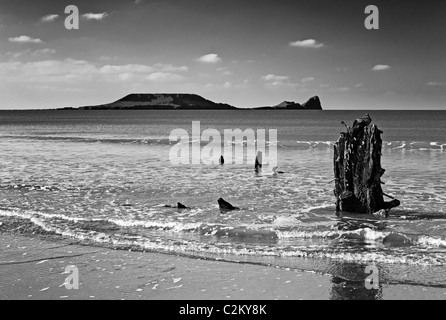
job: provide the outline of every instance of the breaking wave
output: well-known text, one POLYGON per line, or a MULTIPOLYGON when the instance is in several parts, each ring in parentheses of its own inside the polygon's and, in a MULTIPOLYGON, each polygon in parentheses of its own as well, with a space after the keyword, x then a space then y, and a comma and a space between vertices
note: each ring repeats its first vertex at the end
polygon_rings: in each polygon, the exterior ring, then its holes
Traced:
MULTIPOLYGON (((171 142, 168 137, 134 138, 112 138, 68 136, 31 135, 2 135, 1 138, 33 140, 42 140, 84 143, 124 144, 157 145, 172 145, 180 142, 171 142)), ((383 141, 383 149, 398 150, 442 151, 446 150, 446 142, 430 141, 383 141)), ((272 145, 276 145, 280 148, 289 149, 331 149, 336 141, 301 141, 281 140, 274 142, 266 140, 266 146, 272 145)), ((260 141, 255 140, 247 142, 246 139, 244 140, 223 141, 225 145, 254 145, 260 141)), ((201 141, 202 147, 210 142, 205 141, 201 141)), ((189 143, 196 142, 196 140, 189 139, 189 143)))
POLYGON ((341 230, 305 230, 305 227, 294 227, 230 226, 218 224, 169 222, 126 220, 114 219, 90 219, 71 217, 65 215, 49 214, 39 212, 1 209, 0 214, 1 219, 0 230, 13 232, 19 223, 28 227, 20 229, 25 233, 54 235, 77 240, 85 244, 105 245, 120 249, 149 250, 174 253, 220 255, 270 257, 294 257, 323 258, 354 262, 376 262, 392 264, 400 264, 441 266, 446 265, 446 239, 424 235, 406 235, 388 231, 374 230, 370 228, 362 228, 347 231, 341 230), (405 251, 403 244, 411 245, 410 251, 405 251), (344 244, 341 247, 335 244, 340 241, 344 244), (357 245, 363 243, 362 249, 357 245))

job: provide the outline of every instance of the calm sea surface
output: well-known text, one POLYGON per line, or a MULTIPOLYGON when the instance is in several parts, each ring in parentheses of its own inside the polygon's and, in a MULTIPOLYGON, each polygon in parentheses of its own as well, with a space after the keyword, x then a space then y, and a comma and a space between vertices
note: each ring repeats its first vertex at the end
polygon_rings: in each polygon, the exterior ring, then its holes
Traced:
MULTIPOLYGON (((383 191, 401 200, 401 206, 393 210, 390 217, 382 220, 366 215, 336 215, 333 192, 333 145, 343 128, 341 120, 351 124, 352 120, 363 115, 364 111, 0 111, 0 230, 77 239, 84 244, 100 245, 121 249, 154 251, 236 262, 246 262, 332 274, 339 279, 363 282, 365 266, 376 265, 382 282, 446 287, 446 111, 369 111, 374 122, 383 132, 382 166, 386 169, 383 191), (254 174, 253 163, 233 164, 227 158, 224 166, 203 164, 173 165, 169 159, 170 150, 177 142, 169 142, 170 131, 181 128, 191 132, 192 121, 200 121, 201 131, 212 128, 221 132, 224 146, 232 143, 223 139, 224 129, 277 129, 278 167, 284 174, 274 175, 268 167, 259 175, 254 174), (219 211, 217 201, 220 196, 243 210, 223 214, 219 211), (187 210, 164 207, 179 202, 191 207, 187 210)), ((247 145, 242 141, 233 141, 232 145, 247 145)))

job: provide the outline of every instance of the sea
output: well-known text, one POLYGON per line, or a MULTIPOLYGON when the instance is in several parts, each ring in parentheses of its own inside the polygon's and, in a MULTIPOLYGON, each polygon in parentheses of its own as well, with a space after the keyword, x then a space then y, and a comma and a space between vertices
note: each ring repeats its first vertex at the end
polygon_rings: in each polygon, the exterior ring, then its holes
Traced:
MULTIPOLYGON (((382 285, 393 284, 446 288, 446 111, 391 111, 217 110, 184 111, 176 110, 97 110, 49 110, 45 111, 0 111, 0 232, 23 234, 32 237, 49 237, 53 239, 69 239, 85 246, 102 246, 119 250, 155 252, 235 263, 252 264, 331 275, 333 280, 332 298, 345 298, 351 293, 357 297, 378 298, 382 295, 382 285), (382 167, 387 170, 382 178, 384 193, 400 200, 401 207, 392 209, 387 219, 371 215, 336 212, 334 192, 333 145, 345 129, 341 122, 350 123, 367 112, 383 132, 382 167), (232 158, 225 157, 224 165, 197 160, 186 163, 173 163, 171 153, 180 142, 192 148, 192 123, 198 121, 202 132, 208 128, 221 133, 221 146, 243 146, 244 154, 234 153, 232 158), (223 132, 227 129, 251 129, 257 133, 260 128, 266 131, 266 156, 269 146, 277 151, 277 172, 265 165, 259 173, 255 172, 248 145, 257 141, 225 140, 223 132), (190 141, 172 141, 169 137, 176 128, 191 133, 190 141), (220 197, 241 209, 221 213, 217 201, 220 197), (268 130, 277 130, 277 141, 268 140, 268 130), (365 280, 376 285, 370 290, 364 287, 365 280), (177 202, 187 205, 190 209, 176 209, 177 202), (353 289, 346 290, 346 284, 353 284, 353 289), (367 276, 379 276, 371 281, 367 276), (239 156, 245 161, 234 161, 239 156)), ((201 141, 198 148, 203 148, 208 142, 201 141)))

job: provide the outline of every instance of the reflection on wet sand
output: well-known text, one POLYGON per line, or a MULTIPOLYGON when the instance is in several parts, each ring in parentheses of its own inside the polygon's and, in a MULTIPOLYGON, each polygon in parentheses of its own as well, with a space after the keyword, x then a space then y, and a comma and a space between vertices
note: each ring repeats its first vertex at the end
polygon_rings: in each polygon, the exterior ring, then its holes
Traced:
POLYGON ((330 300, 382 300, 382 295, 381 276, 379 280, 377 289, 372 288, 368 289, 366 286, 366 280, 370 273, 365 273, 366 265, 350 264, 336 262, 335 261, 331 267, 331 271, 333 275, 332 280, 331 278, 332 286, 330 292, 330 300))

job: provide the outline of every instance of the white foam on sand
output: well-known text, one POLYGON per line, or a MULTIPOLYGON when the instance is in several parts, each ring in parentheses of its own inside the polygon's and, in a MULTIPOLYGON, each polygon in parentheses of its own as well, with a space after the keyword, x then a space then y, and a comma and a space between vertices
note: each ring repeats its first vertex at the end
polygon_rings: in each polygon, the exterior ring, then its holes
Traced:
MULTIPOLYGON (((446 259, 444 254, 435 255, 431 254, 427 255, 423 252, 410 252, 399 251, 385 252, 381 251, 371 252, 351 252, 321 245, 309 246, 271 246, 258 244, 254 245, 239 245, 235 247, 233 243, 223 242, 207 242, 191 240, 167 239, 159 238, 155 239, 139 236, 115 233, 111 234, 90 230, 72 229, 67 226, 49 223, 44 214, 40 215, 33 212, 21 212, 0 210, 0 215, 6 216, 26 218, 36 225, 49 232, 53 232, 67 238, 71 238, 90 243, 104 244, 118 248, 129 248, 137 250, 148 250, 160 252, 172 252, 198 255, 203 254, 213 254, 217 258, 225 255, 240 256, 329 258, 343 261, 360 262, 378 262, 395 264, 428 265, 446 265, 446 259)), ((379 242, 390 233, 365 228, 352 231, 333 230, 321 231, 295 230, 284 231, 274 230, 279 239, 287 239, 298 238, 307 239, 316 238, 339 239, 361 239, 367 242, 379 242)), ((416 243, 430 247, 446 247, 446 240, 427 236, 421 236, 416 243)), ((185 228, 199 228, 198 224, 194 224, 185 228)), ((250 232, 245 228, 241 228, 240 232, 250 232)), ((121 224, 126 225, 126 221, 120 221, 121 224)), ((169 226, 175 228, 177 223, 169 226)), ((217 229, 223 226, 216 226, 217 229)))
POLYGON ((199 229, 202 224, 200 223, 185 223, 185 224, 178 222, 169 222, 147 221, 124 220, 116 219, 109 219, 108 221, 122 227, 143 227, 149 229, 166 229, 177 232, 186 231, 195 231, 199 229))

